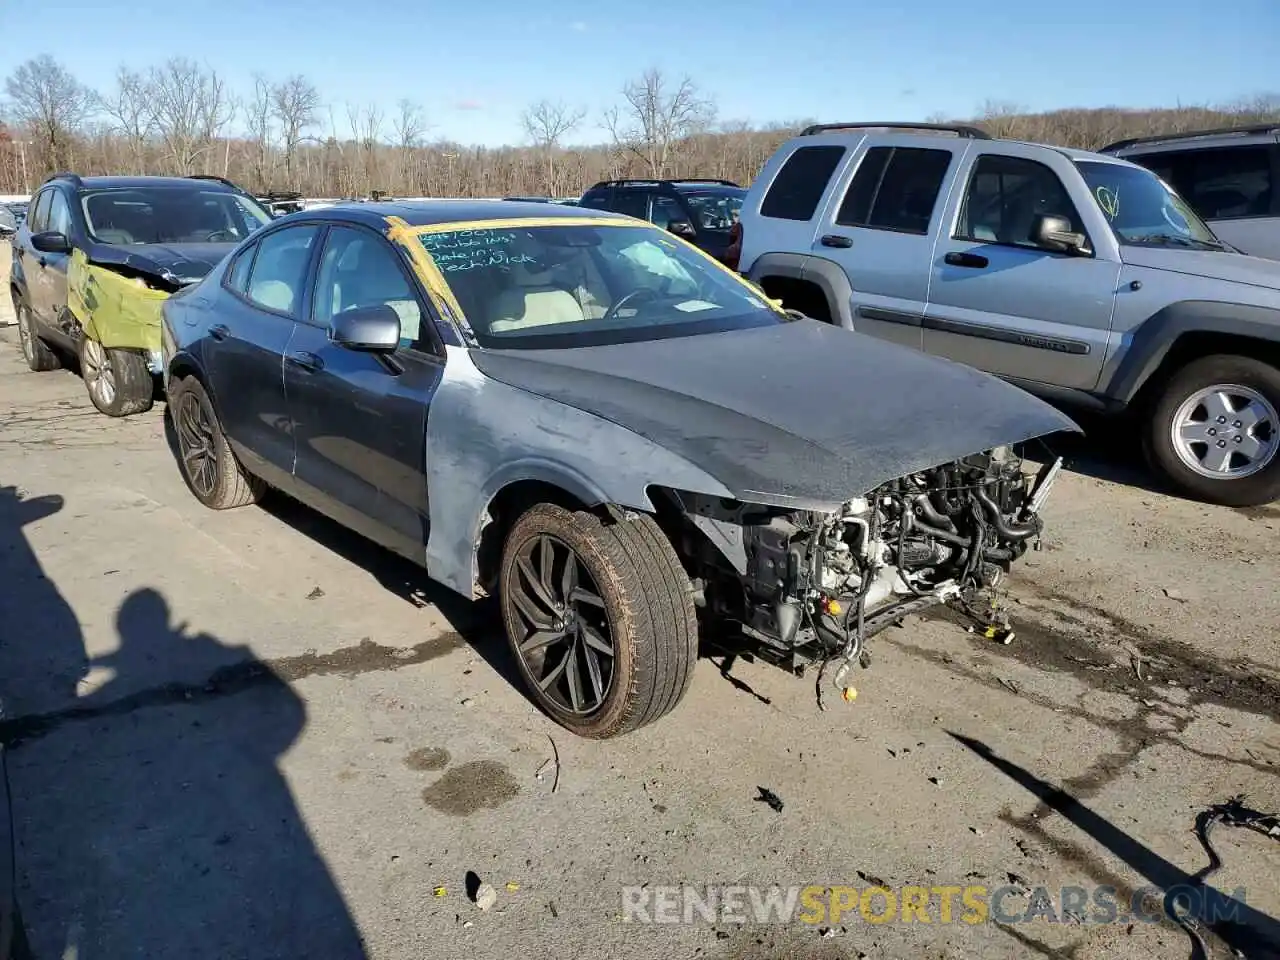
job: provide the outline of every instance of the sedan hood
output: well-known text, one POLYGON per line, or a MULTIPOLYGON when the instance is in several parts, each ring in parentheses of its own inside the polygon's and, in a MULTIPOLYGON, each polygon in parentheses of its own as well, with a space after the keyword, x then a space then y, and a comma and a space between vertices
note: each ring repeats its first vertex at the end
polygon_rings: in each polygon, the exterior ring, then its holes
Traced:
POLYGON ((474 365, 490 378, 611 420, 677 454, 707 472, 743 501, 828 509, 898 477, 991 448, 1078 427, 1057 409, 998 379, 968 367, 809 319, 754 329, 606 346, 551 350, 471 350, 474 365))
POLYGON ((158 277, 176 288, 198 282, 235 247, 235 243, 192 243, 123 245, 94 243, 87 252, 91 263, 108 266, 123 266, 158 277))
POLYGON ((1121 259, 1128 264, 1202 277, 1280 290, 1280 261, 1226 252, 1180 248, 1121 245, 1121 259))

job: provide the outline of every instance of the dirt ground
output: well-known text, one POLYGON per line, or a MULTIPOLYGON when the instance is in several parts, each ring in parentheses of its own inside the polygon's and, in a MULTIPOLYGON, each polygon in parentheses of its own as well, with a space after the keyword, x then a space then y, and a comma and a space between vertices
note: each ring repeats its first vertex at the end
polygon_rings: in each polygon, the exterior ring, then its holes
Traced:
MULTIPOLYGON (((579 741, 543 718, 522 694, 490 612, 450 597, 412 568, 287 500, 220 514, 204 510, 184 488, 165 437, 163 407, 123 421, 97 415, 74 372, 30 373, 10 327, 0 333, 0 676, 22 911, 35 957, 353 957, 762 958, 1185 957, 1193 941, 1172 923, 1090 922, 1076 910, 1016 923, 1028 890, 1111 885, 1124 907, 1135 889, 1183 885, 1210 863, 1193 830, 1197 813, 1242 792, 1261 811, 1280 810, 1279 506, 1237 511, 1178 500, 1148 489, 1141 470, 1094 444, 1067 444, 1072 464, 1049 501, 1046 547, 1022 562, 1004 599, 1017 629, 1013 644, 992 643, 942 616, 914 620, 873 640, 873 666, 856 674, 857 699, 816 708, 814 684, 763 664, 704 659, 678 712, 649 728, 610 743, 579 741), (946 922, 936 898, 923 921, 870 923, 856 907, 832 923, 741 924, 724 920, 652 925, 623 917, 623 888, 682 884, 838 887, 849 905, 868 887, 1014 887, 1003 922, 946 922), (482 912, 466 896, 477 880, 496 888, 497 904, 482 912), (783 801, 780 812, 759 799, 763 787, 783 801)), ((1213 840, 1225 863, 1213 886, 1246 892, 1242 922, 1275 933, 1280 912, 1280 844, 1249 831, 1220 828, 1213 840)), ((1124 448, 1122 427, 1101 428, 1108 447, 1124 448)))

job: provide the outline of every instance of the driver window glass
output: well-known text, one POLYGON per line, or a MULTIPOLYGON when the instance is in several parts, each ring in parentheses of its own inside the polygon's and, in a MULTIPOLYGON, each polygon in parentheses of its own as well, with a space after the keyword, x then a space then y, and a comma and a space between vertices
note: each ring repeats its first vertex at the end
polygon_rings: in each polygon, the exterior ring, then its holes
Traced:
POLYGON ((71 232, 71 217, 69 205, 66 199, 60 192, 54 191, 51 196, 49 209, 47 230, 54 231, 69 237, 71 232))
POLYGON ((647 210, 649 194, 646 190, 626 189, 619 189, 615 193, 612 209, 617 213, 643 220, 647 218, 647 210))
POLYGON ((48 216, 51 196, 55 192, 52 188, 41 193, 31 207, 32 211, 28 218, 28 227, 31 233, 40 233, 47 229, 48 216))
POLYGON ((654 224, 663 229, 667 229, 672 221, 688 221, 688 217, 674 198, 661 196, 655 196, 653 200, 651 219, 654 224))
POLYGON ((966 240, 1038 248, 1031 238, 1032 227, 1037 214, 1065 217, 1072 225, 1072 232, 1084 233, 1080 218, 1058 176, 1048 167, 1038 162, 1015 157, 987 154, 978 158, 973 171, 960 215, 956 238, 966 240))
POLYGON ((421 308, 413 288, 399 264, 394 252, 384 239, 366 231, 344 227, 333 227, 329 232, 318 271, 313 314, 315 322, 327 326, 337 314, 350 310, 381 305, 390 305, 401 319, 401 347, 412 347, 430 352, 430 341, 421 342, 421 308))

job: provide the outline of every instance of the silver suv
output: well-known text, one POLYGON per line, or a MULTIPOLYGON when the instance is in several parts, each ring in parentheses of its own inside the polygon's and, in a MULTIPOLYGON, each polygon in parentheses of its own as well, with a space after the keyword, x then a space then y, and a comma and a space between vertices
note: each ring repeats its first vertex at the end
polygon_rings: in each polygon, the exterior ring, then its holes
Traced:
POLYGON ((1142 166, 1109 155, 991 138, 975 127, 881 123, 815 125, 781 146, 751 186, 735 231, 741 271, 790 309, 992 372, 1046 399, 1108 413, 1128 413, 1152 465, 1184 492, 1201 500, 1239 506, 1269 502, 1280 494, 1280 263, 1232 252, 1166 183, 1142 166))
POLYGON ((1219 237, 1247 254, 1280 260, 1280 177, 1280 125, 1273 124, 1124 140, 1105 147, 1100 151, 1142 164, 1173 186, 1211 227, 1219 237))

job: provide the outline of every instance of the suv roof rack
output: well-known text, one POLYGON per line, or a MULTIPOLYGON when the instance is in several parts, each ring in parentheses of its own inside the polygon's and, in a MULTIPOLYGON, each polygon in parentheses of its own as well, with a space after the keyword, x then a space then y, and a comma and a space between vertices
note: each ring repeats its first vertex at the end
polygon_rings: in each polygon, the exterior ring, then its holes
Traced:
POLYGON ((1239 127, 1225 127, 1124 139, 1100 148, 1098 153, 1108 153, 1139 144, 1166 142, 1226 135, 1248 135, 1280 132, 1280 123, 1273 122, 1239 127))
POLYGON ((878 128, 916 130, 953 133, 962 138, 988 140, 993 139, 988 133, 972 125, 916 122, 850 122, 848 123, 830 123, 810 125, 801 131, 800 136, 808 136, 830 131, 856 129, 878 128))
POLYGON ((55 180, 66 180, 72 183, 75 187, 79 188, 84 186, 80 176, 74 172, 64 171, 52 173, 46 180, 46 184, 55 180))
POLYGON ((693 178, 626 178, 598 181, 590 189, 612 186, 631 185, 655 185, 689 183, 702 183, 738 187, 742 186, 731 180, 719 178, 706 178, 697 177, 693 178))

